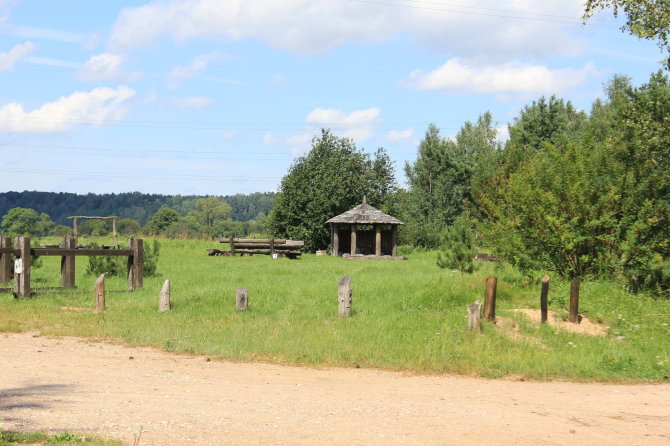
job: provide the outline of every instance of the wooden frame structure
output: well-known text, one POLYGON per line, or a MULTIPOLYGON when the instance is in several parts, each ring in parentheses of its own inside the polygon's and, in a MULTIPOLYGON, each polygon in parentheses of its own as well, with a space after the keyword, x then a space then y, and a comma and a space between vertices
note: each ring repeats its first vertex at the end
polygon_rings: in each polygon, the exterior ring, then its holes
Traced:
POLYGON ((397 229, 403 222, 375 208, 364 202, 364 203, 346 212, 328 220, 325 224, 330 224, 331 236, 332 255, 353 259, 405 259, 405 257, 397 256, 397 229))
POLYGON ((112 229, 114 240, 114 247, 118 249, 117 226, 117 216, 100 217, 94 216, 70 216, 66 218, 69 220, 73 220, 73 234, 76 239, 79 235, 78 230, 78 219, 90 219, 107 220, 112 219, 112 229))
POLYGON ((13 292, 16 298, 26 298, 31 296, 30 271, 31 256, 61 256, 61 288, 75 288, 75 256, 128 256, 128 290, 135 290, 143 287, 144 261, 143 239, 134 238, 128 239, 128 249, 84 249, 76 247, 76 238, 72 236, 65 236, 62 241, 60 247, 31 248, 29 237, 17 237, 12 248, 9 237, 0 236, 0 284, 6 284, 11 281, 12 269, 11 257, 14 256, 16 261, 14 265, 20 268, 14 271, 14 288, 0 288, 0 292, 13 292))

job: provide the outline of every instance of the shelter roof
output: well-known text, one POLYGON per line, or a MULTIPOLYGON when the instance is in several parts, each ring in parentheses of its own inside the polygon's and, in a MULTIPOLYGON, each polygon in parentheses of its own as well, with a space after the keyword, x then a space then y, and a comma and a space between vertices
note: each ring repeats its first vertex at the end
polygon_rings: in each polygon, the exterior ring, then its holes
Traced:
POLYGON ((366 203, 364 203, 356 207, 326 221, 326 223, 347 224, 385 224, 398 225, 403 224, 403 222, 373 207, 366 203))

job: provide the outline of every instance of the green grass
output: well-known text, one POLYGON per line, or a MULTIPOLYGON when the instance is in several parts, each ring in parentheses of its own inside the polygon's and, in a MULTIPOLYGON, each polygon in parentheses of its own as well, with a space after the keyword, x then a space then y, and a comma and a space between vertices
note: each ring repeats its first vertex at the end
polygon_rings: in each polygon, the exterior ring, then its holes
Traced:
POLYGON ((0 430, 0 446, 23 445, 31 445, 58 446, 81 445, 110 446, 122 445, 119 440, 108 440, 81 435, 77 435, 69 433, 61 433, 52 435, 41 432, 32 433, 16 432, 12 432, 0 430))
MULTIPOLYGON (((248 361, 258 360, 288 364, 377 368, 425 373, 457 373, 491 377, 518 376, 541 380, 554 379, 609 381, 663 381, 670 373, 670 302, 644 295, 630 296, 617 284, 602 282, 583 282, 579 312, 591 319, 611 326, 608 337, 594 337, 555 330, 548 326, 536 327, 509 309, 539 307, 539 283, 528 284, 527 279, 509 267, 486 263, 472 276, 441 270, 436 265, 434 252, 412 252, 407 261, 359 261, 304 255, 299 260, 275 259, 265 256, 243 257, 207 257, 205 249, 217 247, 216 241, 162 241, 158 278, 145 278, 143 290, 127 293, 125 278, 107 278, 107 311, 100 314, 70 308, 94 309, 92 290, 95 277, 84 275, 87 259, 77 258, 77 291, 42 293, 30 299, 15 299, 9 294, 0 294, 0 332, 36 331, 53 336, 69 335, 121 341, 133 345, 152 345, 171 351, 206 355, 213 358, 248 361), (486 323, 481 336, 466 331, 466 305, 483 298, 484 282, 490 274, 498 277, 497 315, 515 319, 521 335, 515 340, 486 323), (350 318, 337 317, 337 281, 345 274, 352 275, 354 309, 350 318), (172 312, 157 313, 159 291, 165 278, 171 281, 172 312), (235 288, 249 288, 249 311, 235 312, 235 288)), ((33 286, 56 286, 59 282, 59 258, 45 258, 43 267, 33 271, 33 286)), ((558 312, 566 309, 570 284, 552 279, 549 308, 558 312)))

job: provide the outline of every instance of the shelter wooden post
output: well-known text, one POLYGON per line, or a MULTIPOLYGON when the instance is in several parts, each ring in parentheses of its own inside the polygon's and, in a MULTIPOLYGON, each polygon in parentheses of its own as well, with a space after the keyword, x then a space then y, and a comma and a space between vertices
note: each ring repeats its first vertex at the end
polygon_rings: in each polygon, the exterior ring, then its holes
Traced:
POLYGON ((546 275, 542 277, 541 293, 540 297, 541 317, 541 323, 546 323, 548 316, 548 297, 550 277, 546 275))
POLYGON ((246 311, 248 308, 248 289, 244 288, 236 288, 236 309, 239 311, 246 311))
POLYGON ((171 307, 170 302, 170 280, 165 280, 161 289, 159 297, 159 306, 158 311, 161 312, 170 311, 171 307))
POLYGON ((350 252, 351 256, 356 254, 357 242, 357 225, 352 223, 351 228, 351 241, 350 252))
POLYGON ((139 289, 143 287, 143 240, 138 238, 130 238, 128 241, 128 248, 133 251, 133 255, 128 257, 128 288, 131 290, 139 289))
MULTIPOLYGON (((75 262, 75 256, 61 256, 61 286, 64 288, 75 288, 75 277, 76 273, 75 262)), ((67 249, 76 249, 76 238, 73 236, 64 236, 61 243, 61 247, 67 249)))
POLYGON ((105 274, 101 274, 97 279, 95 283, 95 287, 94 292, 96 303, 96 307, 95 312, 105 312, 105 286, 104 284, 105 274))
POLYGON ((392 235, 392 251, 391 255, 394 257, 398 256, 397 255, 397 242, 398 236, 397 238, 398 226, 396 225, 392 225, 392 231, 391 229, 392 235))
POLYGON ((381 225, 376 224, 378 225, 374 225, 375 229, 375 255, 379 257, 380 256, 382 255, 382 238, 381 225))
POLYGON ((112 220, 112 226, 114 241, 114 247, 118 249, 117 227, 117 221, 116 217, 113 217, 112 220))
POLYGON ((579 323, 580 321, 579 313, 578 308, 579 304, 579 300, 580 278, 575 278, 571 281, 570 292, 570 305, 568 321, 574 323, 579 323))
POLYGON ((14 296, 18 298, 27 298, 31 296, 30 279, 30 269, 31 265, 30 248, 30 237, 16 237, 14 244, 14 248, 19 250, 20 252, 15 264, 14 285, 14 296))
MULTIPOLYGON (((11 279, 11 260, 12 254, 9 252, 0 252, 0 284, 7 284, 11 279)), ((6 236, 0 236, 0 248, 7 249, 11 248, 11 241, 10 237, 6 236)))
POLYGON ((331 224, 332 240, 332 256, 338 256, 339 252, 339 239, 338 228, 336 224, 331 224))
POLYGON ((495 322, 495 302, 496 298, 497 278, 492 276, 487 278, 486 282, 486 286, 484 306, 484 317, 485 321, 490 322, 495 322))
POLYGON ((338 282, 338 310, 339 316, 344 317, 349 317, 352 307, 352 292, 351 277, 348 275, 344 275, 338 282))

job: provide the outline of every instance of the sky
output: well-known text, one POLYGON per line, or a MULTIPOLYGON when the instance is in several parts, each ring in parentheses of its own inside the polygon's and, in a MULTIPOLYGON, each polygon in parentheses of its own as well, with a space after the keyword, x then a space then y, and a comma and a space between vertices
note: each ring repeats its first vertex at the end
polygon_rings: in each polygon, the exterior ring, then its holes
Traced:
POLYGON ((275 191, 294 160, 307 152, 324 127, 371 154, 383 146, 395 164, 399 185, 405 185, 404 164, 416 160, 417 147, 430 123, 437 124, 443 137, 453 137, 462 125, 489 110, 497 124, 501 141, 507 137, 507 127, 525 106, 543 96, 558 95, 587 112, 595 99, 603 96, 603 85, 615 74, 628 75, 637 86, 659 69, 663 54, 653 41, 640 40, 620 30, 621 23, 608 10, 582 24, 583 2, 578 0, 235 0, 57 0, 0 0, 0 192, 26 190, 85 193, 116 193, 138 191, 143 193, 214 195, 275 191))

